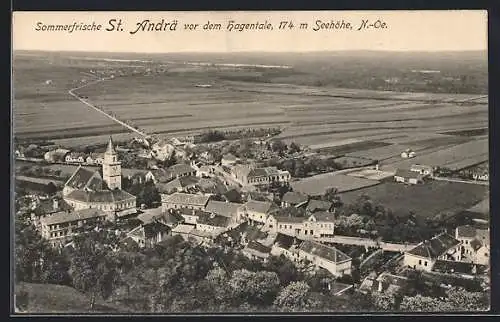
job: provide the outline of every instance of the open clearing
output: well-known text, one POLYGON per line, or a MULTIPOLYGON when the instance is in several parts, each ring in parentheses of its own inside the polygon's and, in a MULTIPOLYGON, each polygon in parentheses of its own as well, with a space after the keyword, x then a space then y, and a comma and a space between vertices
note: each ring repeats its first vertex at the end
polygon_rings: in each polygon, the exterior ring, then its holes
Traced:
POLYGON ((487 186, 471 184, 440 181, 432 181, 425 184, 417 185, 406 185, 390 181, 355 191, 341 193, 342 202, 349 203, 355 202, 361 194, 365 194, 371 198, 376 204, 380 204, 392 210, 397 215, 408 215, 411 210, 419 217, 425 218, 435 216, 439 214, 452 214, 472 206, 484 199, 489 194, 489 189, 487 186))
POLYGON ((127 308, 106 303, 98 299, 95 305, 94 310, 90 310, 90 298, 84 294, 70 287, 61 285, 25 283, 16 284, 16 294, 20 294, 21 290, 27 293, 28 301, 27 307, 24 313, 68 313, 72 314, 79 313, 96 313, 129 312, 127 308))

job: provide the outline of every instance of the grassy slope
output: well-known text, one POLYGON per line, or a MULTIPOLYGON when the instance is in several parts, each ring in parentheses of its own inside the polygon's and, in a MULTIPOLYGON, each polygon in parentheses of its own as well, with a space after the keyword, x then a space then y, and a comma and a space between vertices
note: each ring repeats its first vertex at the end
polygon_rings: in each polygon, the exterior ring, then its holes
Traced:
POLYGON ((26 313, 107 313, 117 313, 128 312, 127 308, 118 307, 114 305, 106 303, 101 300, 97 300, 93 311, 89 309, 90 298, 86 295, 72 288, 67 286, 48 284, 21 283, 16 286, 16 293, 22 290, 28 291, 28 297, 29 301, 26 313))

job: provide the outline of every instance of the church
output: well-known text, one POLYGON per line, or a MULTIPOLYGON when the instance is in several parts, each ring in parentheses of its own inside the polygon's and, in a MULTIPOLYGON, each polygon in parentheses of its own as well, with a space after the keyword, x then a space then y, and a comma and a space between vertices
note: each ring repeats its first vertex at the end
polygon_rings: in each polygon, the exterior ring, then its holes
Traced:
POLYGON ((115 214, 118 218, 130 215, 137 212, 136 205, 136 197, 121 189, 121 164, 118 159, 118 155, 113 145, 112 137, 110 137, 103 160, 102 167, 102 178, 98 170, 90 170, 85 168, 80 165, 77 169, 65 184, 63 191, 63 197, 64 201, 76 210, 95 208, 106 212, 115 214))

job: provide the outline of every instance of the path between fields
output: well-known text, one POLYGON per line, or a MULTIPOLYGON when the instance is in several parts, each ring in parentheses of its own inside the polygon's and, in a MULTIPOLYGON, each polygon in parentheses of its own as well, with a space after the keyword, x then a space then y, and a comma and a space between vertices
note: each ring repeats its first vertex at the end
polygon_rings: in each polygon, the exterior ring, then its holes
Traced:
POLYGON ((92 82, 87 83, 81 86, 79 86, 68 91, 69 94, 84 104, 92 108, 102 114, 106 116, 115 122, 130 130, 131 131, 136 133, 140 135, 145 138, 149 138, 149 135, 135 128, 124 122, 109 114, 105 112, 101 109, 75 94, 74 92, 87 86, 97 84, 106 80, 113 79, 111 78, 101 78, 97 80, 92 82))

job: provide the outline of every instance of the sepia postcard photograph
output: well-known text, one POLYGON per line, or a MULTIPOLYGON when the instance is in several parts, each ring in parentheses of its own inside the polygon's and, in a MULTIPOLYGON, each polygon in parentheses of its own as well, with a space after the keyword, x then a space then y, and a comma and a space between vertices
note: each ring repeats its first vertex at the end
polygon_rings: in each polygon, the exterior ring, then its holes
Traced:
POLYGON ((490 204, 488 104, 488 16, 486 10, 437 10, 433 11, 106 11, 15 11, 12 15, 12 181, 11 190, 12 272, 11 311, 12 315, 64 314, 138 315, 239 314, 456 313, 470 314, 490 311, 490 204))

